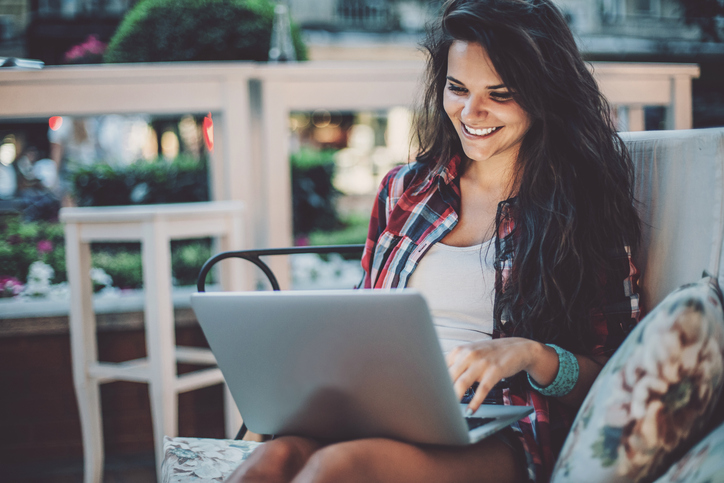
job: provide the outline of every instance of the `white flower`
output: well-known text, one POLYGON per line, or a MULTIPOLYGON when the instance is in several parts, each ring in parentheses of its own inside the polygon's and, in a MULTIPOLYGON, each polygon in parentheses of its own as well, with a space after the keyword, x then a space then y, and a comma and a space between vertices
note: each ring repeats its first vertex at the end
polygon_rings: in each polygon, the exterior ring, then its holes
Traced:
POLYGON ((23 292, 23 296, 36 297, 45 296, 49 294, 51 289, 51 281, 54 276, 54 269, 49 265, 41 261, 37 261, 30 264, 27 283, 23 292))
POLYGON ((113 285, 112 279, 103 269, 99 268, 91 268, 90 273, 91 280, 96 283, 104 286, 109 287, 113 285))

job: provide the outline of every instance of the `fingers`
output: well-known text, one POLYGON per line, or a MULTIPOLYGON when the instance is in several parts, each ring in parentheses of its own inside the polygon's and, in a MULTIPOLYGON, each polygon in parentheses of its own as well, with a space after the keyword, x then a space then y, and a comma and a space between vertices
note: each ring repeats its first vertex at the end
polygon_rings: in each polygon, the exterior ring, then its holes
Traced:
POLYGON ((463 346, 454 349, 448 356, 448 365, 449 373, 453 382, 453 386, 457 397, 462 398, 468 388, 475 382, 476 378, 475 372, 470 370, 475 361, 471 355, 471 351, 463 346), (464 373, 467 377, 462 377, 464 373))
POLYGON ((468 389, 477 381, 479 375, 480 374, 473 370, 471 370, 463 373, 461 376, 454 380, 453 385, 455 393, 458 398, 462 398, 465 394, 468 389))
POLYGON ((457 358, 461 348, 461 346, 457 346, 445 356, 446 361, 448 368, 452 366, 455 362, 457 358))
POLYGON ((468 404, 468 409, 467 414, 471 414, 478 410, 480 406, 484 401, 488 394, 501 379, 492 373, 494 371, 489 371, 482 376, 479 381, 479 384, 472 399, 468 404))
POLYGON ((486 357, 487 351, 483 350, 474 350, 465 346, 456 348, 456 358, 449 367, 449 372, 453 381, 453 386, 457 397, 462 398, 465 393, 472 384, 479 381, 489 372, 490 362, 486 357))
POLYGON ((453 382, 453 386, 457 397, 462 398, 466 391, 474 382, 480 383, 475 394, 468 407, 474 411, 480 406, 489 392, 501 379, 509 374, 505 373, 506 367, 501 359, 506 359, 501 352, 496 350, 495 344, 501 345, 501 341, 487 341, 480 343, 472 343, 457 347, 447 355, 447 360, 449 372, 453 382))
POLYGON ((453 386, 457 397, 462 398, 469 387, 478 381, 478 386, 476 389, 473 397, 468 404, 468 408, 474 413, 484 401, 488 394, 493 388, 504 376, 497 364, 488 363, 485 361, 477 361, 468 367, 454 379, 453 386))

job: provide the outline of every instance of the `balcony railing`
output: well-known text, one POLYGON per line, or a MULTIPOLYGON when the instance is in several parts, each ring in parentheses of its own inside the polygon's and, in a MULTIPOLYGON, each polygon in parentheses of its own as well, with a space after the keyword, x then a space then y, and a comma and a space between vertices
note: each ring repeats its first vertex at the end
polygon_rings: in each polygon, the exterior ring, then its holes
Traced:
MULTIPOLYGON (((419 83, 424 67, 421 62, 312 62, 271 65, 242 62, 223 63, 188 63, 49 67, 40 71, 0 71, 0 119, 38 118, 60 115, 81 116, 111 113, 146 113, 150 114, 213 113, 215 148, 211 161, 211 193, 214 200, 242 200, 249 208, 246 223, 244 248, 282 247, 292 245, 292 211, 289 160, 289 136, 285 135, 291 112, 321 109, 344 111, 380 110, 399 106, 414 107, 420 88, 419 83)), ((593 63, 593 71, 602 91, 623 117, 625 129, 633 131, 644 130, 644 106, 665 106, 667 114, 664 127, 668 129, 686 129, 692 126, 691 80, 699 75, 699 66, 680 64, 647 64, 593 63)), ((272 267, 282 281, 289 278, 286 266, 272 267)))

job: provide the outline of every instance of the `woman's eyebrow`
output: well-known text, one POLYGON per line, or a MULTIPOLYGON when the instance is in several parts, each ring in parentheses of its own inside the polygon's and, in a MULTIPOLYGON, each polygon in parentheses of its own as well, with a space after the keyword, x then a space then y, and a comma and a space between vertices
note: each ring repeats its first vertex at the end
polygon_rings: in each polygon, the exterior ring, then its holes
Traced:
MULTIPOLYGON (((503 84, 498 84, 500 85, 487 86, 487 89, 491 90, 502 89, 500 88, 505 88, 507 87, 503 84)), ((447 76, 446 78, 452 82, 462 85, 466 85, 464 83, 451 76, 447 76)))

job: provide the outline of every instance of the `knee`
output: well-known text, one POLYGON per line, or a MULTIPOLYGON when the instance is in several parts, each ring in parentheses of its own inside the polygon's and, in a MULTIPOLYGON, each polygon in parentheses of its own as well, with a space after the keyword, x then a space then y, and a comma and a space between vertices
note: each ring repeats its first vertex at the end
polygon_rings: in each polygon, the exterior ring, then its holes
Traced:
POLYGON ((289 481, 294 475, 295 470, 299 468, 297 462, 300 458, 299 449, 294 443, 279 439, 281 440, 267 443, 257 448, 241 466, 237 470, 229 481, 239 482, 254 481, 274 482, 289 481))
POLYGON ((279 440, 272 443, 268 442, 259 448, 259 459, 264 461, 269 466, 279 468, 287 466, 290 462, 294 460, 297 452, 295 445, 290 442, 283 440, 279 440))
POLYGON ((362 471, 365 466, 363 462, 363 456, 356 451, 350 446, 343 443, 328 446, 317 451, 309 460, 300 474, 298 480, 303 482, 312 481, 315 483, 335 483, 341 481, 353 481, 355 478, 362 477, 362 471))

